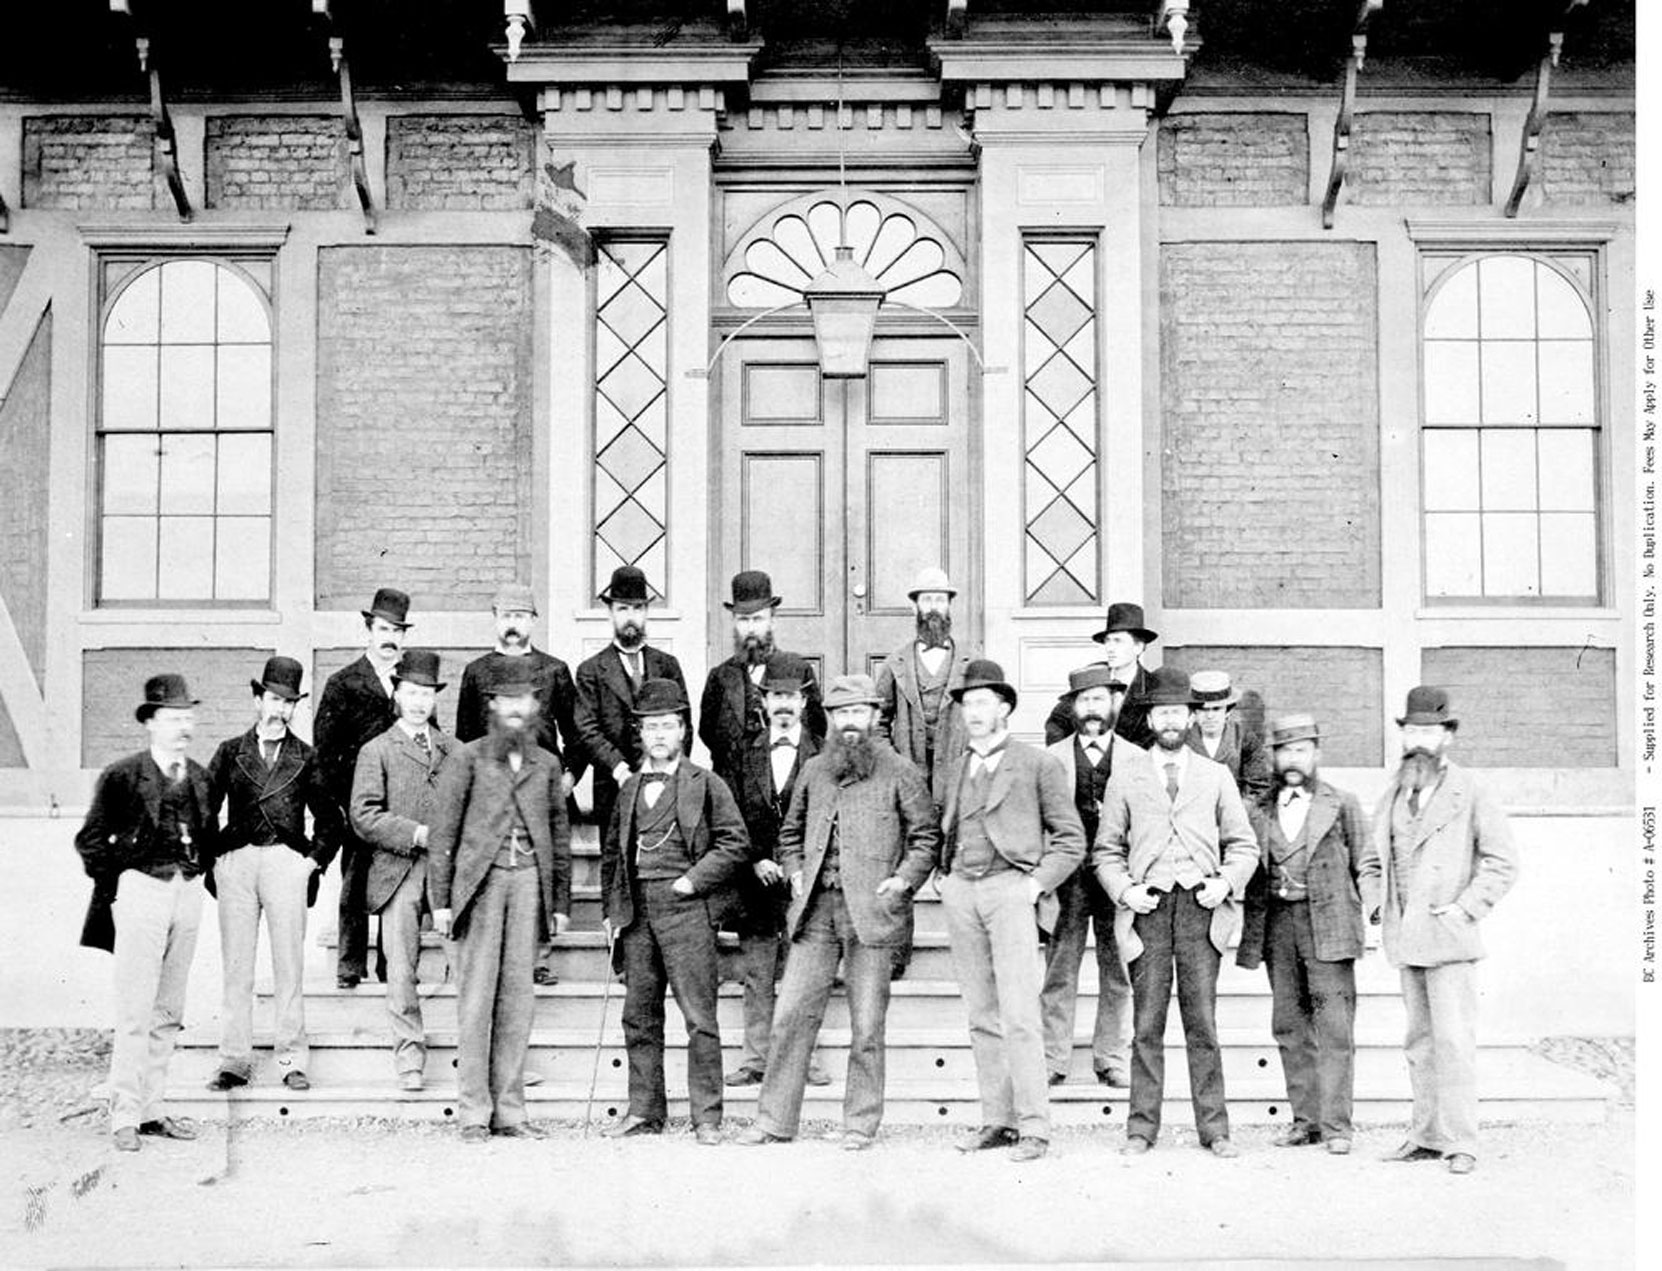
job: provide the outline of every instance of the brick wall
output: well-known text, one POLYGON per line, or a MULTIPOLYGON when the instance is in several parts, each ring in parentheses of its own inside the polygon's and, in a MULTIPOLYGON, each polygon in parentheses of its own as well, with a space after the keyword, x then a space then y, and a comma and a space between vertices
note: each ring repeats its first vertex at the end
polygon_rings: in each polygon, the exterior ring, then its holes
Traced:
POLYGON ((41 319, 11 386, 0 385, 5 394, 0 400, 0 592, 38 682, 43 680, 46 633, 46 597, 50 452, 50 366, 52 323, 50 312, 41 319))
POLYGON ((1482 205, 1492 201, 1492 154, 1489 116, 1475 113, 1425 113, 1365 112, 1356 114, 1345 198, 1360 206, 1482 205))
MULTIPOLYGON (((65 210, 100 209, 148 209, 158 206, 158 179, 153 169, 154 126, 148 116, 105 116, 66 115, 24 117, 23 202, 26 207, 65 210)), ((165 184, 160 191, 165 201, 165 184)))
POLYGON ((1309 159, 1308 129, 1305 114, 1174 114, 1161 121, 1158 140, 1159 199, 1162 205, 1200 207, 1294 205, 1308 203, 1309 159))
MULTIPOLYGON (((487 652, 487 647, 471 648, 444 648, 438 650, 441 661, 440 680, 447 686, 437 696, 436 717, 440 727, 448 732, 454 729, 456 717, 456 702, 459 694, 463 672, 467 664, 487 652)), ((314 655, 312 676, 306 684, 313 696, 307 703, 315 711, 317 699, 330 676, 363 654, 362 647, 317 649, 314 655)), ((416 623, 406 644, 407 648, 429 648, 419 639, 420 615, 412 605, 411 617, 416 623)), ((488 628, 490 620, 488 615, 481 615, 481 625, 488 628)), ((305 723, 309 737, 310 719, 305 723)))
POLYGON ((247 730, 255 720, 250 681, 257 677, 271 649, 143 648, 88 650, 83 654, 82 766, 100 769, 115 759, 147 747, 149 734, 134 718, 134 709, 143 699, 144 682, 155 673, 174 672, 184 674, 194 697, 200 698, 189 756, 205 765, 220 742, 247 730))
POLYGON ((1161 248, 1162 535, 1164 603, 1170 607, 1371 607, 1380 604, 1380 530, 1378 476, 1376 265, 1371 243, 1182 243, 1161 248))
POLYGON ((534 132, 527 121, 517 116, 449 115, 389 116, 387 127, 387 200, 389 208, 487 210, 515 210, 531 207, 533 199, 534 132))
POLYGON ((1613 650, 1575 647, 1541 648, 1451 647, 1425 649, 1422 653, 1422 682, 1447 688, 1455 715, 1460 719, 1456 759, 1474 766, 1546 768, 1613 767, 1617 764, 1615 656, 1613 650), (1530 704, 1527 716, 1519 710, 1522 703, 1530 704))
POLYGON ((1384 763, 1381 738, 1382 704, 1382 655, 1378 649, 1335 647, 1201 646, 1169 647, 1162 656, 1162 664, 1191 672, 1210 669, 1228 671, 1243 700, 1240 711, 1262 736, 1264 720, 1289 711, 1312 711, 1324 728, 1323 763, 1338 767, 1374 767, 1384 763))
POLYGON ((380 584, 394 584, 410 592, 420 607, 486 610, 499 582, 529 574, 532 376, 530 251, 518 247, 332 247, 319 252, 319 330, 316 575, 318 608, 357 610, 380 584))
POLYGON ((1538 188, 1541 198, 1550 203, 1586 205, 1629 202, 1635 194, 1635 115, 1618 113, 1578 113, 1550 114, 1540 142, 1538 188))
POLYGON ((330 210, 346 206, 350 187, 347 146, 341 122, 334 117, 210 115, 206 120, 206 205, 211 208, 330 210))

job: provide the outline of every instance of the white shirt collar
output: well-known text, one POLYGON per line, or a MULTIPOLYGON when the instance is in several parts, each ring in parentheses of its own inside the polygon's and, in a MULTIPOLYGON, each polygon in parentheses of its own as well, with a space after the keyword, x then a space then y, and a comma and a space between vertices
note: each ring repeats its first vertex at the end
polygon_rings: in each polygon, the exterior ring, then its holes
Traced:
POLYGON ((154 761, 163 774, 168 775, 172 770, 174 764, 185 763, 188 770, 188 762, 185 755, 169 755, 159 751, 154 747, 150 747, 150 753, 154 761))
POLYGON ((415 726, 400 718, 395 722, 405 735, 413 740, 420 733, 429 732, 431 725, 431 720, 419 726, 415 726))
POLYGON ((769 742, 770 746, 780 740, 788 740, 792 746, 800 747, 801 725, 800 720, 792 728, 782 730, 770 724, 769 742))

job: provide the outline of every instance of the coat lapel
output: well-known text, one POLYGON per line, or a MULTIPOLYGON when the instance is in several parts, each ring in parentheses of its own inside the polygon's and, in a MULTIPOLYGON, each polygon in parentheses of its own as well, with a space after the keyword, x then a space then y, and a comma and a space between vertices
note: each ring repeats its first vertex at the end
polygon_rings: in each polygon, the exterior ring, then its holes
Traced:
POLYGON ((149 822, 153 825, 159 825, 162 790, 165 779, 152 754, 146 749, 141 762, 138 777, 139 792, 144 804, 149 822))
POLYGON ((896 682, 901 693, 915 710, 922 711, 921 698, 918 687, 915 647, 914 641, 890 656, 896 682))
POLYGON ((263 799, 275 795, 291 784, 298 777, 302 764, 293 733, 285 733, 275 763, 269 768, 265 768, 263 758, 258 755, 258 741, 254 740, 255 760, 263 770, 265 779, 259 796, 263 799))
POLYGON ((1337 818, 1339 811, 1339 802, 1331 790, 1325 784, 1316 786, 1312 793, 1310 810, 1307 815, 1304 830, 1304 840, 1312 849, 1320 842, 1337 818))
POLYGON ((683 762, 678 771, 675 783, 677 794, 676 816, 679 827, 690 851, 695 833, 702 819, 704 799, 704 774, 683 762))
POLYGON ((1467 801, 1467 792, 1464 781, 1458 780, 1454 771, 1446 771, 1429 804, 1421 808, 1415 839, 1415 849, 1422 847, 1434 834, 1460 815, 1467 801))
POLYGON ((261 755, 257 733, 251 729, 242 736, 236 755, 237 765, 253 789, 263 793, 266 784, 271 775, 271 770, 267 768, 261 755))
POLYGON ((984 810, 984 814, 990 814, 1010 792, 1014 784, 1013 768, 1016 761, 1016 756, 1007 744, 1002 757, 991 775, 984 810))

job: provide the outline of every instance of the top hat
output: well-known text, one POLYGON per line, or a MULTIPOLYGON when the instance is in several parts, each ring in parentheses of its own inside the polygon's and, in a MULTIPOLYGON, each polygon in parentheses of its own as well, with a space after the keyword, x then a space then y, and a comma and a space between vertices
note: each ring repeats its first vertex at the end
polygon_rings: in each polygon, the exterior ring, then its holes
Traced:
POLYGON ((1320 727, 1314 715, 1306 712, 1296 712, 1278 716, 1270 724, 1268 744, 1273 748, 1305 740, 1320 742, 1321 738, 1320 727))
POLYGON ((907 593, 908 598, 915 601, 919 594, 926 592, 943 592, 950 598, 955 597, 958 591, 951 583, 945 570, 937 567, 926 567, 919 571, 907 593))
POLYGON ((776 653, 767 660, 763 676, 759 686, 762 692, 801 693, 811 678, 811 669, 803 659, 788 653, 776 653))
POLYGON ((645 573, 633 565, 622 565, 613 570, 609 585, 597 595, 601 603, 609 605, 615 602, 646 603, 651 599, 645 573))
POLYGON ((1221 704, 1230 708, 1240 702, 1239 694, 1233 690, 1229 673, 1222 671, 1202 671, 1193 673, 1190 682, 1193 702, 1196 706, 1221 704))
POLYGON ((492 608, 498 613, 512 611, 527 612, 534 616, 538 614, 533 590, 529 585, 515 582, 502 584, 497 591, 492 608))
POLYGON ((294 702, 308 695, 300 691, 303 673, 302 664, 291 657, 273 656, 266 661, 261 677, 250 682, 255 695, 260 695, 268 691, 290 702, 294 702))
POLYGON ((1432 686, 1418 686, 1411 689, 1407 696, 1405 714, 1396 721, 1399 726, 1422 725, 1441 725, 1453 731, 1458 728, 1459 720, 1450 714, 1450 702, 1446 690, 1432 686))
POLYGON ((191 709, 200 701, 191 696, 184 677, 175 673, 164 673, 153 676, 146 680, 144 688, 145 699, 135 710, 135 718, 142 723, 149 719, 157 710, 165 708, 180 709, 191 709))
POLYGON ((435 650, 406 648, 402 653, 392 672, 394 682, 405 681, 439 690, 445 688, 445 683, 439 680, 441 661, 439 653, 435 650))
POLYGON ((1168 705, 1194 706, 1197 699, 1192 689, 1189 673, 1181 670, 1163 667, 1153 679, 1153 684, 1142 701, 1149 707, 1168 705))
POLYGON ((1144 626, 1144 611, 1140 605, 1128 602, 1118 602, 1108 605, 1105 628, 1091 637, 1097 643, 1105 643, 1108 635, 1121 631, 1127 632, 1144 644, 1152 643, 1158 639, 1158 634, 1144 626))
POLYGON ((1017 703, 1018 697, 1016 689, 1005 680, 1003 670, 999 664, 989 659, 975 659, 967 665, 963 684, 948 691, 953 700, 960 701, 967 692, 979 688, 988 688, 999 694, 1013 709, 1017 703))
POLYGON ((1071 698, 1088 689, 1098 687, 1108 687, 1114 684, 1123 684, 1111 667, 1104 663, 1095 663, 1069 673, 1069 686, 1065 697, 1071 698))
POLYGON ((872 676, 862 674, 849 674, 836 677, 832 682, 824 700, 824 707, 828 712, 840 707, 862 704, 879 707, 882 699, 878 696, 872 676))
POLYGON ((735 575, 731 582, 732 600, 722 604, 736 615, 746 615, 782 604, 782 598, 773 594, 773 586, 768 573, 758 570, 746 570, 735 575))
POLYGON ((674 714, 679 716, 690 709, 682 686, 675 681, 667 678, 654 677, 644 680, 636 694, 632 712, 637 718, 674 714))
POLYGON ((407 594, 397 589, 384 587, 377 590, 370 608, 361 612, 366 621, 381 618, 400 628, 408 628, 411 624, 406 620, 411 600, 407 594))

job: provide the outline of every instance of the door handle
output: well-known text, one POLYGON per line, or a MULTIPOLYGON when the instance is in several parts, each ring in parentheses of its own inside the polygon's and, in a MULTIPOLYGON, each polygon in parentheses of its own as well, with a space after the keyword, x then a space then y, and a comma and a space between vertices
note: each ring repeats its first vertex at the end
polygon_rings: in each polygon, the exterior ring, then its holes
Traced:
POLYGON ((862 583, 857 583, 853 585, 852 592, 853 596, 858 599, 864 599, 867 593, 866 586, 862 583))

